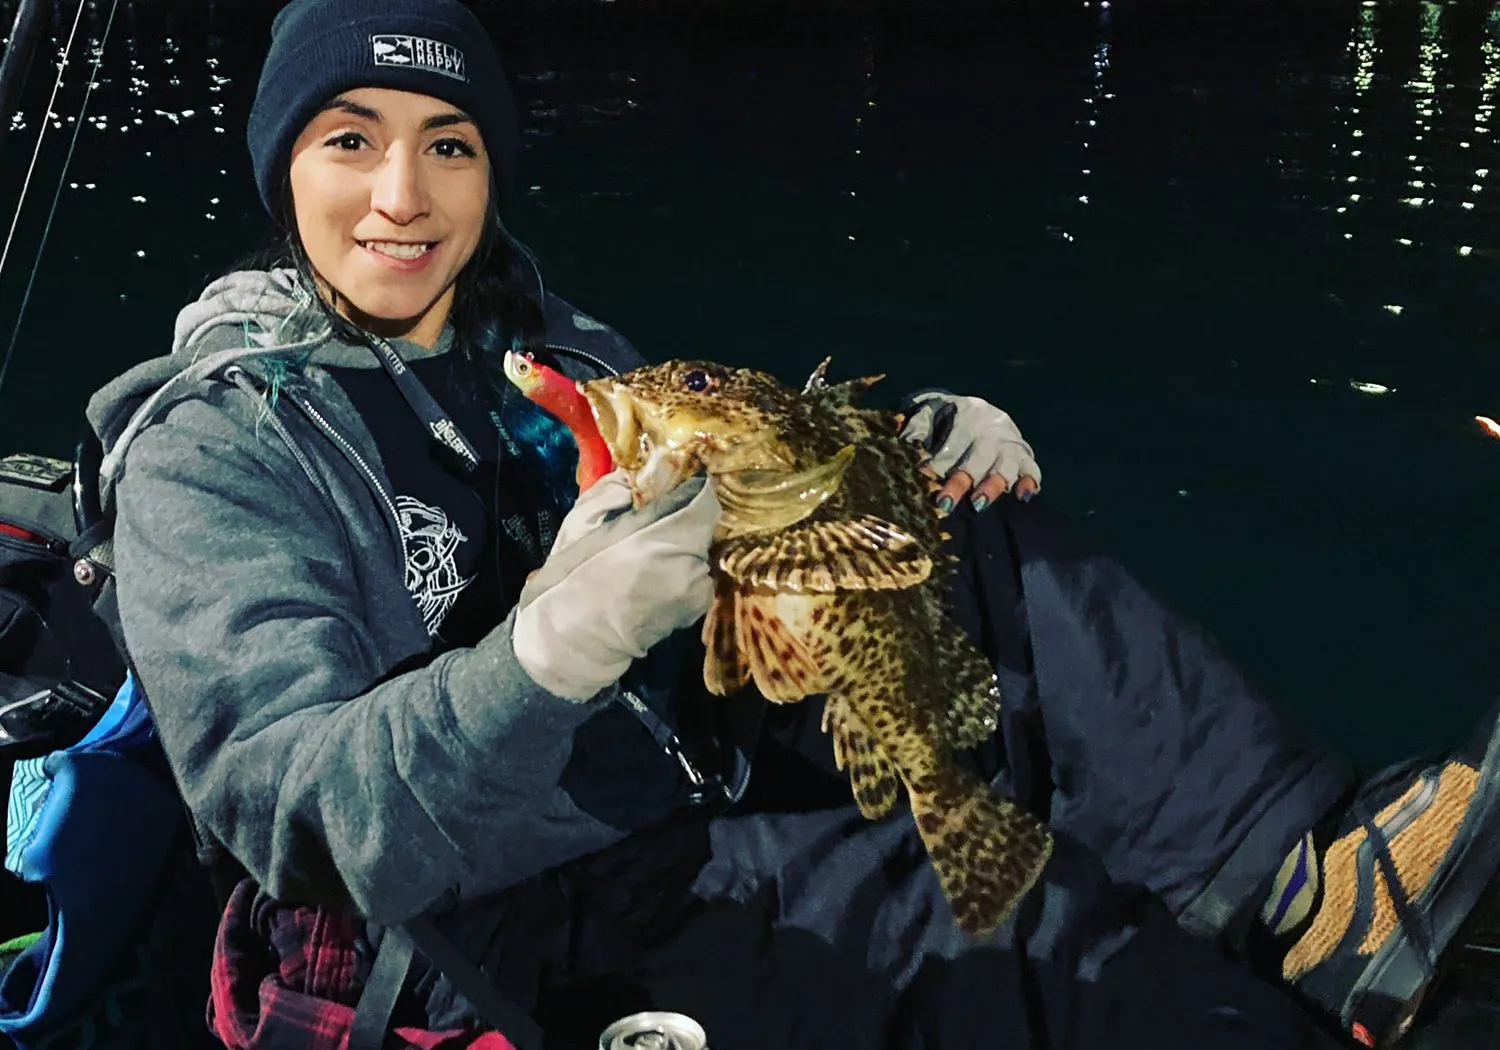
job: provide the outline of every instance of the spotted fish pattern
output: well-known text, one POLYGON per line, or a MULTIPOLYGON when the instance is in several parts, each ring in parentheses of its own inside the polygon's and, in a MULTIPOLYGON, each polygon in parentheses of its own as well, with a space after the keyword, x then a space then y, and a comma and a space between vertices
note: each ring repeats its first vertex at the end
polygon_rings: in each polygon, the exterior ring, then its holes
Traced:
POLYGON ((617 464, 640 480, 644 500, 701 470, 715 477, 724 514, 710 557, 717 596, 703 626, 706 686, 716 695, 728 695, 752 682, 772 703, 824 696, 823 727, 830 737, 837 766, 847 773, 859 811, 872 821, 892 814, 903 794, 958 926, 975 937, 994 931, 1035 883, 1052 853, 1053 839, 1045 823, 1003 798, 956 760, 956 751, 986 740, 997 728, 1000 698, 992 667, 945 610, 945 584, 954 567, 916 450, 901 439, 896 415, 856 406, 856 397, 881 377, 828 385, 825 362, 799 392, 767 374, 703 361, 676 361, 581 385, 617 464))

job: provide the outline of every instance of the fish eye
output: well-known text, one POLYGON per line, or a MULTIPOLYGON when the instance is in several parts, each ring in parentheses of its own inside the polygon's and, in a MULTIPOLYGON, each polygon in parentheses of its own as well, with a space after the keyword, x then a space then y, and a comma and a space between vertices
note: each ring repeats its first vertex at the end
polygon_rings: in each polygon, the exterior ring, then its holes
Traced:
POLYGON ((714 384, 711 376, 701 369, 693 369, 683 375, 681 381, 683 386, 687 389, 694 392, 704 392, 712 388, 714 384))

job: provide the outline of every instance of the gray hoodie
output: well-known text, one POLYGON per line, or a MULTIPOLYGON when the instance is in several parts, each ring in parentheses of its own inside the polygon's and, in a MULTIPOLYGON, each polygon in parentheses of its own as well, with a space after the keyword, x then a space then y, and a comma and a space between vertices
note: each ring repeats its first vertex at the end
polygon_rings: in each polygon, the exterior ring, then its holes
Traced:
MULTIPOLYGON (((134 367, 91 398, 88 416, 105 449, 104 490, 116 509, 115 549, 120 615, 126 641, 170 761, 200 831, 225 846, 267 892, 279 899, 351 903, 367 918, 385 925, 411 917, 442 897, 473 899, 616 841, 625 833, 583 812, 558 785, 577 729, 612 696, 581 705, 549 695, 530 679, 512 653, 509 619, 477 645, 425 660, 431 640, 403 579, 403 550, 387 480, 373 437, 325 366, 380 367, 369 349, 339 344, 291 271, 239 272, 215 282, 178 317, 172 354, 134 367), (306 368, 278 366, 286 349, 311 351, 306 368)), ((615 370, 634 367, 641 359, 617 333, 553 297, 546 302, 548 340, 615 370)), ((444 351, 451 338, 431 349, 397 343, 404 357, 444 351)))

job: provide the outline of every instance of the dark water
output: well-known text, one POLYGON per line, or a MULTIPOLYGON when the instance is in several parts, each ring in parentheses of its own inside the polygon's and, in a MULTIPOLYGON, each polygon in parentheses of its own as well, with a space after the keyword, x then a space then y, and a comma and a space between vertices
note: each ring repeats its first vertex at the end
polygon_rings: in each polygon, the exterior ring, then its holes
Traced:
MULTIPOLYGON (((1454 740, 1500 685, 1500 446, 1473 418, 1500 415, 1494 286, 1500 279, 1496 94, 1500 91, 1500 3, 1033 4, 985 14, 911 2, 855 11, 808 3, 799 12, 622 2, 483 6, 518 77, 527 128, 518 229, 540 252, 552 287, 618 326, 651 356, 699 353, 767 366, 794 379, 831 351, 845 370, 889 370, 893 387, 946 383, 1009 407, 1041 452, 1049 496, 1097 529, 1175 602, 1202 619, 1316 733, 1367 762, 1454 740)), ((88 392, 128 364, 166 349, 176 307, 268 232, 251 187, 241 133, 272 8, 262 2, 119 3, 0 400, 0 446, 67 451, 88 392)), ((8 342, 112 6, 88 2, 0 287, 0 348, 8 342)), ((60 3, 20 120, 0 141, 5 223, 28 162, 75 8, 60 3)))

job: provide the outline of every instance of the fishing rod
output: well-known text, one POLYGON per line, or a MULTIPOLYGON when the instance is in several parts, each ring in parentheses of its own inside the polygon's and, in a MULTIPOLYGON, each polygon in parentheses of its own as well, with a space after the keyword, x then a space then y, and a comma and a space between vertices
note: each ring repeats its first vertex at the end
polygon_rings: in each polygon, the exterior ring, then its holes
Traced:
MULTIPOLYGON (((102 39, 94 57, 94 62, 43 230, 38 242, 30 274, 5 353, 0 360, 0 390, 3 386, 16 348, 19 332, 32 294, 42 258, 93 91, 97 84, 105 48, 118 6, 118 0, 112 0, 102 39)), ((10 43, 0 63, 0 119, 6 119, 11 112, 17 86, 24 80, 40 33, 42 0, 21 0, 10 43)), ((36 142, 0 257, 0 277, 4 273, 47 130, 69 61, 87 0, 79 0, 72 26, 58 64, 57 74, 47 106, 43 109, 36 142)))
MULTIPOLYGON (((20 85, 25 82, 31 68, 37 41, 43 24, 42 0, 21 0, 0 66, 0 120, 9 120, 12 110, 11 99, 17 97, 20 85)), ((4 160, 4 138, 0 135, 0 163, 4 160)))

